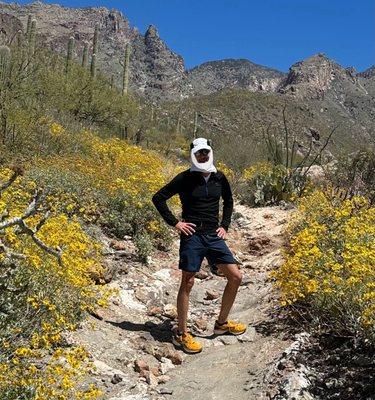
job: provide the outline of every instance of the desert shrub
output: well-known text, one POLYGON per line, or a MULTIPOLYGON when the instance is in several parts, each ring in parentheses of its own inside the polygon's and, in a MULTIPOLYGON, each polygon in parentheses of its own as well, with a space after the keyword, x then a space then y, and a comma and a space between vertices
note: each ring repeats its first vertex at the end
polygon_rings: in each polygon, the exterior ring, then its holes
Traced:
POLYGON ((325 168, 333 186, 341 189, 342 194, 344 194, 348 197, 355 195, 362 195, 370 199, 371 204, 375 204, 375 154, 374 150, 360 150, 354 154, 347 156, 343 156, 339 157, 338 162, 333 166, 325 168))
POLYGON ((100 261, 100 245, 87 236, 77 218, 61 213, 53 203, 62 199, 49 198, 41 193, 34 182, 8 169, 1 169, 0 174, 0 288, 0 395, 3 400, 28 399, 92 399, 98 397, 99 392, 94 386, 84 389, 79 389, 82 379, 91 368, 87 352, 81 347, 63 348, 62 332, 74 329, 87 310, 93 310, 96 306, 105 304, 111 292, 100 286, 95 286, 94 278, 100 278, 103 272, 100 261))
POLYGON ((366 337, 375 340, 375 210, 363 196, 345 200, 327 195, 327 192, 317 191, 310 196, 300 199, 297 211, 288 228, 289 245, 285 253, 285 262, 275 274, 277 284, 281 289, 281 297, 284 305, 292 305, 298 309, 307 309, 317 323, 340 334, 366 337))
POLYGON ((280 164, 276 165, 269 163, 259 163, 244 170, 242 177, 242 182, 240 186, 239 193, 241 200, 246 204, 253 206, 260 206, 275 205, 280 203, 280 201, 293 201, 297 198, 305 194, 309 189, 309 178, 299 169, 290 169, 280 164))
MULTIPOLYGON (((151 202, 152 195, 165 183, 168 176, 175 168, 155 153, 141 149, 122 140, 113 138, 103 139, 87 131, 81 134, 80 147, 84 149, 84 153, 38 159, 29 170, 29 176, 36 181, 47 190, 51 198, 65 198, 58 206, 61 212, 78 215, 86 222, 93 223, 98 222, 110 234, 120 238, 126 235, 132 235, 141 234, 149 239, 150 243, 149 252, 153 247, 168 246, 171 240, 170 231, 151 202)), ((68 142, 70 134, 59 128, 63 137, 67 136, 68 142)))

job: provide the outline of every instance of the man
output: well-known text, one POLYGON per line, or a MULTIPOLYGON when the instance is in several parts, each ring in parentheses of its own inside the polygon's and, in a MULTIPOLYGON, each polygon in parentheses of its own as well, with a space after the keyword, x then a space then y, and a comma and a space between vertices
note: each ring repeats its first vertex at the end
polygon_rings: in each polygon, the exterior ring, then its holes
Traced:
POLYGON ((237 262, 224 241, 226 237, 233 210, 233 200, 230 185, 224 174, 216 169, 213 163, 213 152, 209 142, 204 138, 197 138, 191 145, 191 168, 179 174, 153 196, 152 201, 166 222, 177 229, 180 233, 180 253, 179 267, 182 271, 182 277, 177 299, 178 327, 173 333, 173 343, 190 353, 197 353, 202 350, 202 346, 187 330, 187 320, 190 292, 194 283, 194 276, 199 270, 204 257, 206 257, 210 265, 217 265, 228 280, 223 294, 220 313, 215 323, 214 334, 231 334, 238 335, 244 333, 247 327, 243 324, 227 320, 243 276, 237 266, 237 262), (178 220, 172 213, 165 202, 175 194, 179 195, 182 205, 182 221, 178 220), (219 199, 223 197, 223 216, 219 226, 219 199))

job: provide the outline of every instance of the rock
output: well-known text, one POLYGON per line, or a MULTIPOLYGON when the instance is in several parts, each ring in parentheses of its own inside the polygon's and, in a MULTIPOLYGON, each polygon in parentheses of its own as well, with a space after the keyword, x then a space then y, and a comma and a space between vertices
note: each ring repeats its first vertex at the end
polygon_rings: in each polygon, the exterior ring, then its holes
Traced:
POLYGON ((218 339, 225 345, 232 345, 238 343, 237 337, 235 336, 222 336, 218 339))
POLYGON ((203 318, 197 318, 194 323, 196 327, 199 331, 206 331, 207 329, 207 320, 203 318))
POLYGON ((205 299, 208 300, 214 300, 218 298, 219 298, 220 294, 215 290, 207 290, 205 295, 205 299))
MULTIPOLYGON (((128 251, 124 250, 125 251, 116 251, 115 255, 115 259, 121 260, 123 258, 129 258, 129 259, 133 256, 128 251)), ((123 267, 124 272, 122 273, 128 273, 128 268, 126 264, 124 264, 124 269, 123 267)))
POLYGON ((155 300, 155 293, 151 292, 149 288, 145 287, 137 287, 134 293, 135 296, 137 300, 138 300, 144 304, 146 304, 146 305, 154 300, 155 300))
POLYGON ((137 300, 134 295, 134 290, 130 289, 120 289, 119 292, 120 298, 123 305, 127 308, 133 311, 142 312, 146 311, 146 306, 142 303, 137 300))
POLYGON ((196 273, 195 277, 198 279, 203 280, 208 278, 209 276, 208 272, 204 270, 201 269, 198 273, 196 273))
POLYGON ((93 364, 95 368, 95 373, 93 374, 110 376, 111 377, 116 374, 121 376, 124 377, 125 375, 123 371, 113 368, 105 363, 99 360, 94 360, 93 364))
POLYGON ((171 379, 171 377, 167 375, 163 375, 158 377, 158 382, 159 384, 163 384, 169 382, 171 379))
POLYGON ((178 365, 182 364, 183 360, 182 355, 178 352, 176 351, 169 353, 168 357, 172 362, 174 365, 178 365))
POLYGON ((263 255, 266 249, 268 248, 271 241, 269 237, 265 236, 256 236, 258 237, 251 238, 249 241, 249 253, 255 255, 263 255))
POLYGON ((168 358, 164 357, 162 357, 160 361, 161 361, 161 363, 159 367, 161 374, 165 374, 172 369, 176 367, 175 366, 172 361, 168 358))
POLYGON ((170 344, 165 343, 164 345, 158 346, 155 350, 154 357, 160 361, 164 359, 165 358, 169 359, 175 365, 179 365, 182 363, 183 359, 181 353, 175 350, 173 346, 170 344))
POLYGON ((324 170, 321 166, 317 165, 313 165, 308 169, 308 171, 306 167, 302 169, 302 171, 304 174, 307 170, 307 176, 312 180, 314 184, 319 184, 325 181, 326 179, 326 175, 324 170))
POLYGON ((109 244, 109 246, 115 250, 126 250, 127 248, 126 244, 117 240, 111 240, 109 244))
POLYGON ((150 372, 156 377, 160 376, 160 371, 159 367, 152 367, 151 369, 150 367, 150 372))
POLYGON ((177 310, 176 306, 175 306, 171 304, 167 304, 166 306, 165 304, 163 311, 163 315, 171 319, 176 319, 177 317, 177 310))
POLYGON ((158 384, 158 380, 156 376, 150 371, 146 371, 145 374, 146 382, 152 387, 156 387, 158 384))
POLYGON ((142 349, 144 352, 150 355, 155 356, 156 350, 156 348, 154 344, 149 342, 147 342, 143 344, 142 349))
POLYGON ((134 370, 139 373, 142 375, 140 376, 145 376, 147 371, 149 371, 149 366, 145 361, 141 359, 136 359, 134 363, 134 370))
POLYGON ((172 395, 173 394, 173 390, 166 388, 161 388, 157 391, 161 394, 163 394, 172 395))
POLYGON ((239 217, 239 218, 235 220, 235 225, 236 225, 241 228, 246 226, 250 224, 252 222, 248 220, 249 219, 243 217, 239 217))
POLYGON ((111 383, 114 384, 116 384, 122 381, 123 379, 120 375, 116 374, 115 373, 111 379, 111 383))
POLYGON ((296 207, 293 203, 287 202, 286 202, 282 200, 283 201, 280 201, 279 205, 280 209, 284 210, 284 211, 288 210, 292 210, 296 208, 296 207))
POLYGON ((253 327, 247 327, 247 329, 245 333, 241 335, 237 336, 239 342, 252 342, 255 340, 256 332, 255 328, 253 327))
POLYGON ((160 307, 156 306, 153 306, 149 308, 147 312, 147 315, 152 316, 158 316, 162 315, 163 311, 164 310, 160 307))
POLYGON ((256 268, 256 264, 255 264, 252 262, 247 261, 243 263, 242 266, 244 268, 250 269, 254 269, 256 268))

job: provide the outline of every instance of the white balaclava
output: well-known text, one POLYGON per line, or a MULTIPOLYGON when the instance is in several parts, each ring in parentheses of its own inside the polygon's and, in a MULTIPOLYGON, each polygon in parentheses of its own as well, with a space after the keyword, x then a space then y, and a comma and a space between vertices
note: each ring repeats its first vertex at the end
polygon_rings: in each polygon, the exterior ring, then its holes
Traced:
POLYGON ((213 152, 211 147, 208 143, 207 139, 203 138, 197 138, 192 142, 191 147, 191 159, 192 165, 190 171, 202 172, 206 172, 210 173, 213 172, 217 172, 217 170, 213 164, 213 152), (209 157, 208 161, 204 163, 199 163, 196 158, 195 153, 202 149, 206 149, 210 150, 209 157))

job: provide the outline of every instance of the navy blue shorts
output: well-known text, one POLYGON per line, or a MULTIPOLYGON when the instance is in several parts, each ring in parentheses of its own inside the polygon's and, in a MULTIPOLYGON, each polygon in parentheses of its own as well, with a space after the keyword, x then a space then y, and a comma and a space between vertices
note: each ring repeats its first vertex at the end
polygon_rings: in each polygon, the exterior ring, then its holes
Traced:
POLYGON ((189 272, 199 272, 204 256, 210 265, 221 264, 238 264, 238 261, 234 258, 225 241, 216 234, 204 234, 197 233, 188 236, 181 233, 180 240, 180 248, 179 252, 180 256, 179 265, 179 269, 189 272))

